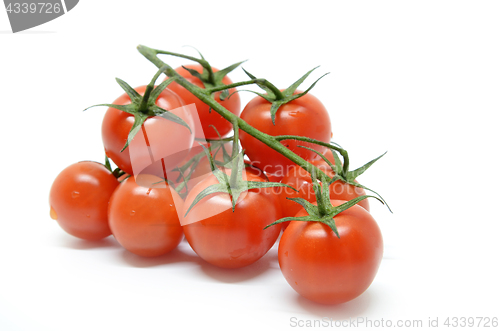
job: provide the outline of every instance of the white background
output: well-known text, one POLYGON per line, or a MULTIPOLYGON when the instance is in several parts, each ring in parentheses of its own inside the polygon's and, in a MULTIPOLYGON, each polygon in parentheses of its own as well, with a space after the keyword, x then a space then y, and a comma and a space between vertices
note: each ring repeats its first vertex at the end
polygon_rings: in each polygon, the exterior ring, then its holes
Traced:
MULTIPOLYGON (((71 12, 56 20, 19 34, 11 34, 5 10, 0 10, 1 181, 0 270, 0 330, 159 330, 202 329, 215 325, 221 330, 290 329, 292 320, 367 318, 373 320, 422 320, 425 327, 429 318, 438 318, 441 326, 446 317, 499 317, 499 271, 498 158, 500 94, 500 3, 496 1, 247 1, 154 1, 82 0, 71 12), (93 104, 111 102, 122 92, 113 78, 120 77, 135 86, 147 83, 157 70, 134 49, 139 44, 174 51, 196 54, 184 45, 196 46, 216 68, 249 58, 244 67, 284 88, 314 66, 322 65, 307 83, 326 71, 331 73, 315 87, 313 94, 322 100, 332 116, 334 140, 350 151, 352 166, 358 166, 388 150, 388 154, 359 180, 382 194, 394 210, 394 215, 372 201, 372 211, 384 234, 385 254, 378 274, 370 289, 354 301, 338 306, 320 306, 299 297, 286 282, 279 271, 276 246, 259 262, 242 270, 224 271, 200 261, 185 242, 173 253, 156 259, 142 259, 122 250, 112 238, 96 243, 87 243, 65 234, 49 216, 48 195, 52 181, 64 167, 81 160, 103 160, 100 123, 105 109, 81 110, 93 104)), ((233 81, 246 78, 240 69, 230 75, 233 81)), ((175 67, 186 62, 165 58, 175 67)), ((252 95, 241 93, 244 102, 252 95)))

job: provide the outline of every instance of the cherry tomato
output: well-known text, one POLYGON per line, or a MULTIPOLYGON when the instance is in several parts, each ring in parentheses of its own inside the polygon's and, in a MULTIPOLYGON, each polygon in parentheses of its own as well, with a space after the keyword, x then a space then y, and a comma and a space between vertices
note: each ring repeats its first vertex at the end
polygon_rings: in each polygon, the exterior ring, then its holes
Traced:
POLYGON ((113 192, 119 183, 112 173, 106 169, 104 165, 96 162, 84 161, 71 165, 62 171, 56 178, 52 185, 49 196, 50 210, 50 216, 68 233, 79 238, 89 240, 99 240, 110 235, 111 233, 108 223, 107 211, 109 200, 113 192))
MULTIPOLYGON (((159 116, 151 117, 146 120, 138 133, 124 151, 120 152, 125 145, 131 128, 134 122, 134 116, 114 108, 108 108, 102 123, 102 136, 106 155, 121 169, 129 174, 148 173, 163 177, 180 163, 188 154, 193 143, 194 135, 185 127, 159 116), (153 156, 154 162, 152 162, 151 155, 153 156)), ((191 114, 183 108, 184 104, 180 97, 166 88, 155 101, 158 106, 178 116, 186 122, 193 131, 194 126, 191 114)), ((131 104, 130 96, 125 93, 112 103, 120 105, 131 104)), ((135 89, 140 95, 144 94, 146 86, 142 86, 135 89)))
MULTIPOLYGON (((337 304, 349 301, 361 295, 369 286, 372 282, 380 265, 383 253, 383 242, 380 230, 375 220, 364 208, 355 205, 334 217, 340 239, 335 234, 327 225, 317 222, 292 221, 281 237, 278 252, 280 268, 285 278, 295 291, 307 299, 324 304, 337 304)), ((332 205, 337 206, 346 201, 332 200, 332 205)), ((306 216, 306 212, 302 210, 296 216, 306 216)))
POLYGON ((183 202, 179 195, 173 190, 160 178, 152 175, 142 174, 136 177, 132 176, 125 180, 116 190, 110 199, 109 212, 109 223, 112 233, 123 247, 134 254, 147 257, 158 256, 165 254, 176 248, 182 239, 183 233, 179 220, 177 209, 182 209, 183 202))
MULTIPOLYGON (((174 82, 169 85, 170 89, 179 95, 187 105, 195 103, 200 122, 196 121, 195 126, 196 137, 201 138, 214 139, 218 138, 217 130, 221 137, 227 135, 232 129, 232 124, 216 112, 208 109, 211 108, 204 103, 179 84, 174 82), (211 125, 216 126, 216 132, 211 125)), ((213 95, 215 100, 233 114, 239 115, 241 111, 241 104, 239 95, 236 93, 236 89, 232 87, 229 91, 230 97, 220 101, 220 96, 221 92, 217 92, 213 95)), ((181 66, 175 71, 191 83, 203 89, 204 85, 200 79, 194 76, 181 66)), ((186 68, 193 69, 202 74, 203 68, 200 64, 185 65, 186 68)), ((232 84, 232 82, 227 76, 222 79, 223 84, 232 84)), ((215 68, 211 69, 215 72, 219 70, 215 68)))
MULTIPOLYGON (((329 142, 331 138, 331 124, 327 110, 317 98, 309 93, 282 106, 276 112, 275 125, 272 124, 270 109, 272 104, 259 96, 251 100, 246 106, 241 114, 241 118, 256 129, 273 136, 282 135, 293 135, 304 136, 325 142, 329 142)), ((250 159, 261 169, 268 173, 277 177, 283 177, 288 168, 296 164, 240 129, 240 139, 242 147, 250 159)), ((315 153, 297 146, 304 146, 313 148, 322 153, 327 149, 324 147, 300 141, 286 140, 281 143, 306 160, 312 160, 318 157, 315 153)))
MULTIPOLYGON (((282 226, 271 227, 264 231, 264 227, 280 218, 281 214, 280 206, 271 188, 264 189, 253 189, 245 192, 238 198, 234 213, 232 209, 231 198, 227 193, 218 193, 207 196, 198 202, 190 211, 182 222, 186 238, 193 250, 204 260, 214 265, 224 268, 238 268, 250 265, 258 260, 273 246, 279 235, 282 226)), ((183 216, 198 194, 207 187, 218 183, 216 177, 212 175, 194 187, 187 197, 184 206, 183 216)), ((256 181, 265 181, 259 177, 247 172, 247 180, 256 181)))

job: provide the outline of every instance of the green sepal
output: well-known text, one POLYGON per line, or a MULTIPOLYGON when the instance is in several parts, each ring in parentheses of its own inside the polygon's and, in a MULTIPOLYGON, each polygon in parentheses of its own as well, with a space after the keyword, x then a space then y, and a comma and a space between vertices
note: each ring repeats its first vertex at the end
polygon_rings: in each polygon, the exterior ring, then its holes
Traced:
POLYGON ((362 174, 377 161, 387 153, 386 151, 385 153, 370 161, 364 165, 354 170, 350 171, 346 174, 348 180, 353 180, 362 174))
POLYGON ((173 113, 155 105, 154 105, 150 107, 155 115, 155 116, 159 116, 178 124, 179 124, 185 127, 192 133, 191 129, 187 123, 181 118, 173 113))
POLYGON ((330 229, 334 232, 338 239, 339 238, 340 240, 340 236, 338 230, 336 226, 335 219, 332 217, 326 216, 319 220, 321 222, 325 224, 330 227, 330 229))
MULTIPOLYGON (((264 229, 277 224, 289 221, 297 221, 318 222, 322 223, 330 227, 330 229, 334 232, 336 236, 340 239, 339 233, 335 223, 335 217, 344 211, 352 207, 361 201, 367 198, 374 198, 383 203, 382 200, 375 196, 364 195, 346 202, 338 206, 334 207, 329 203, 327 210, 328 212, 322 215, 321 214, 318 207, 310 203, 306 204, 308 208, 306 210, 309 215, 300 217, 288 217, 280 219, 266 226, 264 229)), ((299 199, 290 199, 302 205, 303 201, 296 201, 299 199)))
POLYGON ((293 94, 296 90, 304 81, 313 71, 319 67, 320 66, 317 66, 309 71, 300 78, 286 89, 282 93, 288 96, 293 95, 293 94))
MULTIPOLYGON (((335 167, 332 167, 333 170, 334 168, 335 173, 341 173, 343 169, 342 164, 338 155, 336 151, 331 150, 332 154, 334 158, 335 163, 335 167)), ((327 158, 322 155, 323 159, 325 159, 327 158)))
POLYGON ((133 115, 136 111, 136 106, 132 104, 123 105, 111 104, 98 104, 86 108, 82 111, 85 111, 91 108, 96 107, 102 106, 112 108, 118 109, 119 110, 133 115))
POLYGON ((166 80, 165 80, 152 91, 148 100, 148 105, 151 106, 156 105, 156 101, 160 95, 168 86, 170 84, 174 81, 175 81, 175 78, 170 78, 166 80))
POLYGON ((115 78, 115 79, 122 89, 123 89, 133 102, 140 102, 140 101, 142 98, 142 96, 134 89, 127 83, 119 78, 115 78))
MULTIPOLYGON (((297 146, 303 148, 304 148, 313 152, 320 156, 331 168, 334 171, 335 175, 328 183, 330 186, 334 181, 340 180, 348 184, 358 187, 362 188, 376 194, 392 214, 392 210, 382 196, 373 190, 366 187, 356 182, 355 179, 362 174, 369 168, 378 160, 388 152, 386 152, 362 166, 352 171, 347 170, 343 167, 335 149, 330 148, 333 155, 335 161, 334 165, 329 162, 324 155, 317 151, 311 148, 304 146, 297 146)), ((321 142, 323 146, 328 144, 321 142)), ((348 161, 348 159, 344 161, 348 161)))
POLYGON ((185 217, 186 217, 190 210, 200 201, 205 197, 212 194, 219 193, 228 193, 224 190, 226 190, 226 185, 222 184, 218 183, 220 184, 215 184, 207 187, 198 194, 195 199, 186 212, 184 216, 185 217))
POLYGON ((361 188, 367 191, 369 191, 377 195, 383 203, 384 204, 385 204, 391 213, 393 213, 392 210, 388 204, 382 196, 378 193, 371 189, 356 182, 352 182, 354 183, 350 185, 352 185, 361 188))
POLYGON ((288 217, 282 218, 264 227, 264 230, 268 228, 277 224, 292 221, 300 221, 313 222, 318 220, 314 216, 310 216, 294 217, 288 217))
MULTIPOLYGON (((275 93, 272 91, 273 90, 264 84, 257 82, 256 84, 267 93, 265 95, 255 92, 254 93, 260 96, 269 102, 273 103, 272 102, 276 99, 275 93)), ((257 79, 257 77, 253 75, 243 68, 241 69, 252 79, 257 79)))
POLYGON ((142 125, 148 117, 147 115, 142 115, 144 114, 136 113, 138 114, 134 114, 134 124, 133 124, 128 136, 127 140, 124 146, 121 150, 120 152, 122 152, 128 147, 130 143, 141 128, 142 125))
POLYGON ((316 206, 310 202, 302 198, 293 198, 287 197, 286 199, 293 201, 301 205, 308 213, 309 214, 314 214, 316 206))
MULTIPOLYGON (((241 65, 243 63, 247 61, 245 60, 244 60, 231 65, 225 68, 214 73, 215 86, 212 87, 215 87, 224 86, 223 80, 225 76, 241 65)), ((230 97, 229 90, 224 90, 219 94, 219 99, 222 101, 230 97)))
POLYGON ((214 73, 214 78, 215 76, 216 83, 220 83, 223 86, 222 81, 224 78, 226 76, 231 72, 238 67, 243 63, 247 61, 248 60, 244 60, 231 65, 219 71, 214 73))
MULTIPOLYGON (((207 73, 206 75, 200 74, 197 70, 185 67, 186 66, 182 66, 182 68, 189 72, 191 75, 201 80, 202 82, 206 80, 207 78, 207 73)), ((205 72, 205 69, 204 70, 205 72)))

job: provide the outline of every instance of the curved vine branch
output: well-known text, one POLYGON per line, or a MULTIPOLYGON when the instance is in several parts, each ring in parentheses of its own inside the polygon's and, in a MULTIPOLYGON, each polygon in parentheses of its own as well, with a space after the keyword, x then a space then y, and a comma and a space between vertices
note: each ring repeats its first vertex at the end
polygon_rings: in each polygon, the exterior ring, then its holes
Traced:
MULTIPOLYGON (((142 55, 159 68, 165 68, 164 72, 167 76, 175 79, 177 83, 185 88, 195 96, 214 110, 231 123, 236 124, 242 130, 257 139, 303 168, 310 173, 314 173, 320 181, 327 182, 331 179, 325 173, 293 152, 282 144, 280 139, 262 132, 256 129, 234 114, 230 112, 217 102, 212 96, 213 90, 207 90, 190 83, 180 75, 171 67, 159 58, 157 54, 168 54, 167 52, 154 49, 141 45, 137 47, 142 55)), ((266 79, 254 79, 240 83, 238 86, 256 83, 265 83, 266 79)))

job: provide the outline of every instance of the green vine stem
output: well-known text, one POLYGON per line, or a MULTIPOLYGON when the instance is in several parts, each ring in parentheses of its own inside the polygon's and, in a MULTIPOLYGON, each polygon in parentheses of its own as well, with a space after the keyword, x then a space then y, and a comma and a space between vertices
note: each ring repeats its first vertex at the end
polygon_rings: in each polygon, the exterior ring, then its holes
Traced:
MULTIPOLYGON (((200 88, 189 82, 181 76, 171 67, 161 60, 157 54, 171 54, 171 53, 154 49, 141 45, 137 47, 142 55, 159 68, 164 68, 164 71, 167 76, 175 79, 177 83, 185 88, 195 96, 214 110, 231 123, 237 123, 239 128, 297 164, 310 173, 314 172, 322 182, 327 182, 331 179, 325 173, 290 150, 283 145, 280 140, 275 137, 262 132, 256 129, 237 116, 230 112, 212 98, 213 91, 200 88)), ((253 79, 237 86, 253 84, 257 81, 253 79)), ((264 83, 268 80, 259 79, 259 83, 264 83)), ((228 89, 225 85, 223 89, 228 89)))

